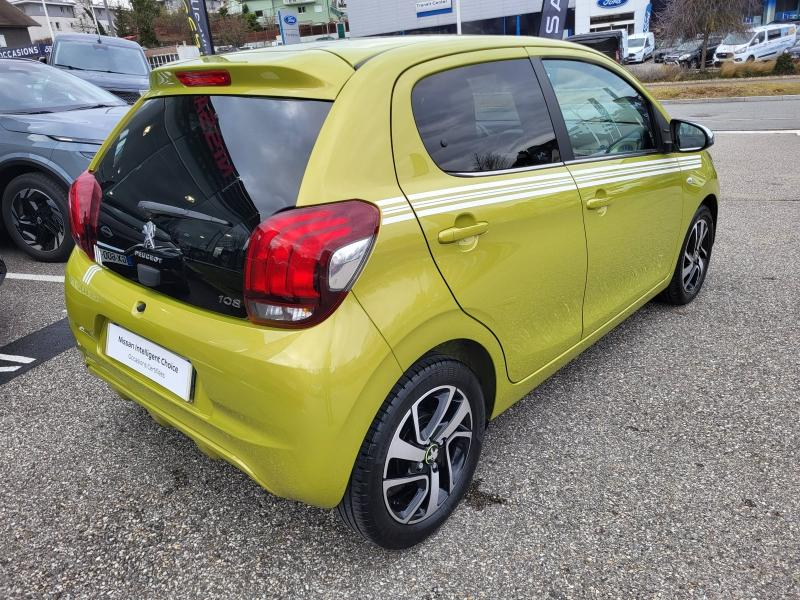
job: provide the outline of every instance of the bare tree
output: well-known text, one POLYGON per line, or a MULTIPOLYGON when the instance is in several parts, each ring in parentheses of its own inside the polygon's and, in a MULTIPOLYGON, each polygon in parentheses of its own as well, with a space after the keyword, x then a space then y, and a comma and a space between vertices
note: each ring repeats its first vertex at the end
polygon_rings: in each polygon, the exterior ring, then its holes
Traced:
POLYGON ((239 47, 245 43, 247 35, 251 30, 247 20, 244 15, 212 15, 210 25, 212 29, 214 40, 220 42, 221 44, 239 47))
POLYGON ((681 38, 688 39, 702 36, 702 50, 700 68, 705 69, 709 39, 712 34, 724 34, 744 31, 749 27, 744 21, 744 15, 748 14, 761 6, 761 0, 669 0, 658 16, 659 23, 668 39, 676 40, 681 38))
POLYGON ((106 35, 106 31, 99 19, 96 23, 96 16, 93 5, 92 0, 77 0, 74 7, 74 11, 77 21, 73 23, 73 29, 83 33, 96 33, 102 35, 106 35))

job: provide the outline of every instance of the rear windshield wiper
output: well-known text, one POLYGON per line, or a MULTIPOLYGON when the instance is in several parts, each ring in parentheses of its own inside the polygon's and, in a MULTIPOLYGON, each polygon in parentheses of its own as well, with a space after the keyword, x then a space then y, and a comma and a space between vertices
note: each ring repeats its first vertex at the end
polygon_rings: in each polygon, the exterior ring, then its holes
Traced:
POLYGON ((195 211, 155 202, 147 201, 140 201, 136 206, 147 215, 148 219, 156 215, 161 215, 182 218, 194 219, 224 225, 230 227, 233 223, 195 211))

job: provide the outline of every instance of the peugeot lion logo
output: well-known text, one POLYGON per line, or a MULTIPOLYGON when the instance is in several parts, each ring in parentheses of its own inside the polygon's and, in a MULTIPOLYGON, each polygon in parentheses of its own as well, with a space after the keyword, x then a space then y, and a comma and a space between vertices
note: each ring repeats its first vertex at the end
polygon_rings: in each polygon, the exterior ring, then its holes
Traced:
POLYGON ((157 229, 155 225, 152 221, 148 221, 143 225, 142 230, 144 235, 144 239, 143 244, 145 249, 155 249, 155 242, 154 240, 157 229))

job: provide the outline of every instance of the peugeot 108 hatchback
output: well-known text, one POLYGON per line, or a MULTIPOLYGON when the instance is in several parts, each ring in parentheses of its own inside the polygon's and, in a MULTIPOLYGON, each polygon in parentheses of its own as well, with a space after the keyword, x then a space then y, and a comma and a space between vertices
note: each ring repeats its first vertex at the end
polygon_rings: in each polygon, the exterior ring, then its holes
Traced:
POLYGON ((521 37, 436 37, 362 40, 207 57, 153 71, 151 89, 118 126, 70 191, 70 214, 77 247, 67 265, 66 294, 71 327, 90 371, 148 410, 157 422, 180 429, 208 454, 230 461, 270 492, 321 507, 337 507, 343 521, 364 537, 390 549, 412 546, 438 528, 462 498, 476 467, 487 421, 497 416, 657 294, 671 304, 687 304, 697 295, 706 277, 714 238, 719 188, 707 149, 714 137, 702 127, 672 119, 629 74, 603 55, 575 44, 521 37))

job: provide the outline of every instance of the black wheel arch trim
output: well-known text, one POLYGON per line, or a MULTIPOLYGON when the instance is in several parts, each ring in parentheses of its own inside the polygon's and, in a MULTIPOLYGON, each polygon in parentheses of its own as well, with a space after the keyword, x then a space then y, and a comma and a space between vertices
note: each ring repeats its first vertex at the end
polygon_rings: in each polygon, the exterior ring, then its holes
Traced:
POLYGON ((67 173, 58 167, 55 163, 47 162, 31 157, 13 157, 0 161, 0 180, 2 187, 0 194, 4 192, 6 183, 4 175, 7 171, 13 169, 21 167, 27 168, 26 172, 37 172, 52 177, 67 188, 69 188, 73 180, 67 173))

